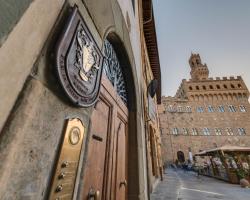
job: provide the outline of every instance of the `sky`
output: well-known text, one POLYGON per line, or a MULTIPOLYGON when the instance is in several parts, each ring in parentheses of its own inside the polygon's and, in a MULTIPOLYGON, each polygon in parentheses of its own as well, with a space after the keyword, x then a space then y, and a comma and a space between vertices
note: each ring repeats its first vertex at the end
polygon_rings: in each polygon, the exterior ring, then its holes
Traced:
POLYGON ((202 62, 207 64, 210 72, 210 77, 236 76, 241 75, 247 86, 250 90, 250 0, 153 0, 154 11, 160 60, 162 81, 162 95, 169 96, 174 96, 180 84, 182 79, 190 79, 190 68, 188 62, 191 52, 200 54, 202 62))

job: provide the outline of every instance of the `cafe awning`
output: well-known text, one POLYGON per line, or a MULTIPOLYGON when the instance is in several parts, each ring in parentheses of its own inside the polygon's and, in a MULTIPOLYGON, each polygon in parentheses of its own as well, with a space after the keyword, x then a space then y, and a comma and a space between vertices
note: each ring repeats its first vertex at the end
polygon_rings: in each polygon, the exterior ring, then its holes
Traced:
POLYGON ((226 145, 224 146, 215 148, 206 150, 200 152, 195 154, 195 156, 201 156, 212 155, 219 151, 228 152, 250 152, 250 147, 244 147, 236 146, 226 145))

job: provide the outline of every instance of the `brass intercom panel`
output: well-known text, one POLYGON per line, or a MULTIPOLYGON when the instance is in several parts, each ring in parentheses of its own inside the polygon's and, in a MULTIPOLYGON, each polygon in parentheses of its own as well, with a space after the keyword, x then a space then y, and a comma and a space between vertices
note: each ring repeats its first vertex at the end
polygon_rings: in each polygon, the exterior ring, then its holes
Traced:
POLYGON ((52 186, 49 197, 49 200, 71 200, 73 196, 75 183, 81 150, 85 133, 85 128, 80 119, 76 118, 72 119, 69 119, 67 122, 65 131, 64 138, 61 148, 59 157, 52 183, 52 186))

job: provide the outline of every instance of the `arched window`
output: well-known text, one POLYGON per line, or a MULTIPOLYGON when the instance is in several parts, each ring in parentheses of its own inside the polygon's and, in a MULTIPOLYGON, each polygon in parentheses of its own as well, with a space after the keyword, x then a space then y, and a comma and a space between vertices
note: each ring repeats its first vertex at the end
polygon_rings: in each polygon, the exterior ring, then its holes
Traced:
POLYGON ((229 112, 236 112, 236 110, 235 106, 231 105, 229 105, 228 104, 229 112))
POLYGON ((204 111, 203 107, 199 106, 198 108, 197 106, 197 112, 200 113, 204 112, 204 111))
POLYGON ((239 106, 240 112, 246 112, 246 109, 244 105, 241 105, 239 106))
POLYGON ((210 135, 210 131, 209 128, 205 127, 204 129, 203 127, 203 134, 206 135, 210 135))
POLYGON ((244 128, 238 128, 238 131, 239 135, 246 135, 246 132, 244 128))
POLYGON ((215 135, 222 135, 222 130, 219 128, 215 128, 214 131, 215 131, 215 135))
POLYGON ((215 110, 213 106, 209 105, 208 106, 208 112, 215 112, 215 110))
POLYGON ((188 112, 192 112, 192 110, 191 106, 186 106, 186 111, 188 112))
POLYGON ((192 90, 192 87, 190 85, 189 90, 192 90))
POLYGON ((218 108, 219 108, 219 112, 225 112, 225 110, 223 106, 224 105, 219 105, 218 108))
POLYGON ((188 135, 188 128, 183 128, 183 135, 188 135))
POLYGON ((177 106, 177 112, 182 112, 182 106, 177 106))
POLYGON ((220 85, 216 85, 217 89, 220 89, 220 85))
POLYGON ((223 85, 225 89, 227 89, 227 85, 223 84, 225 85, 223 85))
POLYGON ((198 135, 198 131, 197 128, 192 128, 192 135, 198 135))
POLYGON ((105 56, 104 67, 104 73, 110 81, 114 87, 117 93, 121 98, 126 105, 127 103, 127 94, 125 82, 123 73, 120 65, 113 47, 112 48, 112 44, 107 40, 105 40, 104 43, 104 52, 105 56))
POLYGON ((234 88, 236 87, 232 84, 231 83, 231 88, 235 89, 234 88))
POLYGON ((213 86, 211 85, 208 86, 210 87, 208 88, 213 89, 213 86))
POLYGON ((234 134, 232 128, 226 128, 226 131, 227 135, 233 135, 234 134))
POLYGON ((172 130, 172 134, 174 135, 178 135, 178 131, 179 132, 177 127, 174 127, 172 130))

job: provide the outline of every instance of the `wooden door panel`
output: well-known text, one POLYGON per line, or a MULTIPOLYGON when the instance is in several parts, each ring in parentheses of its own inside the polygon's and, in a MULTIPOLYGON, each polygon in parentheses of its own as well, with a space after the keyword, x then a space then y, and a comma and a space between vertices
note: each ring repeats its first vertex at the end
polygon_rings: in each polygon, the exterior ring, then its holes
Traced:
POLYGON ((114 89, 112 85, 104 75, 102 78, 102 84, 100 92, 100 98, 92 115, 91 120, 92 124, 89 145, 86 164, 84 176, 83 193, 83 200, 87 200, 88 194, 91 188, 100 192, 99 200, 125 200, 126 198, 127 187, 126 183, 127 179, 126 172, 127 174, 127 136, 128 114, 128 110, 126 106, 114 89))
POLYGON ((89 145, 88 154, 85 171, 84 182, 84 194, 82 199, 87 200, 88 194, 91 188, 96 191, 98 190, 100 193, 100 200, 102 197, 103 189, 103 185, 105 170, 105 163, 107 144, 107 136, 110 131, 110 122, 111 124, 110 115, 110 108, 101 98, 96 106, 95 110, 93 112, 91 119, 92 124, 89 145))
POLYGON ((127 153, 126 137, 127 133, 127 123, 121 119, 119 118, 117 118, 117 126, 116 145, 116 176, 115 180, 116 184, 115 183, 116 197, 115 199, 124 200, 126 199, 127 183, 127 178, 126 174, 127 170, 127 163, 126 159, 127 153))

